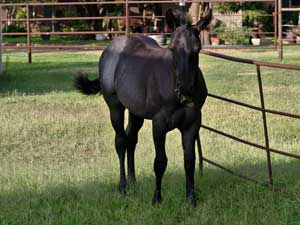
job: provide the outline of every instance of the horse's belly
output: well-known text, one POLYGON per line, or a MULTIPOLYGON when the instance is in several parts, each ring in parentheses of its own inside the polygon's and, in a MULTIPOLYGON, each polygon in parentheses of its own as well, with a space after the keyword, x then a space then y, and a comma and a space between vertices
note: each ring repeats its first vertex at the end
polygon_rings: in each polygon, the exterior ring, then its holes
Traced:
POLYGON ((147 100, 147 96, 140 92, 134 91, 133 93, 129 93, 120 91, 118 91, 117 95, 119 100, 124 107, 134 114, 140 117, 148 119, 152 119, 152 118, 159 110, 159 109, 158 105, 152 104, 147 100), (133 94, 135 93, 136 95, 133 94))
POLYGON ((160 91, 158 90, 158 86, 154 87, 153 82, 153 78, 152 80, 150 76, 148 81, 147 76, 143 76, 140 73, 140 77, 135 79, 125 79, 118 82, 116 90, 117 90, 117 94, 118 98, 124 107, 125 107, 131 112, 141 117, 150 119, 160 110, 161 102, 160 91))

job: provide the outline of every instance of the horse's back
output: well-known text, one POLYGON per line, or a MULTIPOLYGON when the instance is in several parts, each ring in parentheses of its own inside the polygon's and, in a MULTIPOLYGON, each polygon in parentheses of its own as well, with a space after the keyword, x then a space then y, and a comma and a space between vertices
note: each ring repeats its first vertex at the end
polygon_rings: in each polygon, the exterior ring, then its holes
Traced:
POLYGON ((102 91, 109 93, 113 91, 114 82, 116 69, 118 64, 120 63, 120 59, 126 57, 126 55, 134 53, 134 51, 140 51, 136 48, 148 48, 146 47, 155 48, 160 48, 156 41, 146 36, 140 35, 136 35, 134 36, 120 36, 111 41, 111 42, 103 52, 100 58, 99 65, 99 73, 101 81, 102 87, 102 91))
POLYGON ((170 51, 162 48, 152 39, 145 36, 140 35, 136 36, 122 36, 114 39, 104 51, 100 60, 100 77, 103 94, 106 99, 113 95, 117 95, 119 100, 126 108, 131 109, 139 114, 147 117, 151 117, 151 114, 158 110, 161 95, 160 91, 164 92, 163 96, 170 96, 174 93, 164 86, 172 86, 174 77, 171 75, 172 71, 172 57, 170 51))

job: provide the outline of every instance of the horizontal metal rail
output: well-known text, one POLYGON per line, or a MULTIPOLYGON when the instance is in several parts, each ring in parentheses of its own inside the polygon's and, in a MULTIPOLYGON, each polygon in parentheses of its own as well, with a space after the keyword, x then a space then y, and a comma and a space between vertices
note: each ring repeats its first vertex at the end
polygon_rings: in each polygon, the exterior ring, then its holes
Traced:
MULTIPOLYGON (((101 50, 105 49, 105 46, 100 46, 82 45, 32 45, 31 48, 34 49, 86 49, 97 50, 101 50)), ((27 45, 25 44, 21 45, 15 46, 8 45, 4 45, 3 48, 4 49, 26 49, 27 47, 27 45)))
MULTIPOLYGON (((13 6, 26 6, 26 12, 27 18, 23 19, 4 19, 1 21, 5 22, 9 21, 14 22, 22 22, 26 23, 26 27, 30 29, 30 25, 34 23, 41 22, 51 22, 53 23, 61 21, 90 20, 111 19, 115 19, 122 20, 126 21, 126 31, 109 31, 111 30, 103 31, 70 31, 64 32, 60 31, 52 32, 33 32, 29 31, 25 32, 5 32, 1 34, 4 36, 27 36, 28 44, 27 49, 28 51, 29 61, 31 64, 31 35, 80 35, 103 34, 129 34, 129 20, 134 19, 153 19, 153 16, 141 16, 143 15, 136 16, 130 15, 128 8, 128 4, 135 5, 133 4, 156 3, 158 4, 163 3, 170 3, 175 4, 181 2, 181 0, 162 0, 152 1, 154 0, 146 1, 132 1, 123 1, 115 2, 117 1, 97 2, 52 2, 40 3, 36 2, 32 3, 12 3, 0 4, 0 7, 3 8, 13 6), (70 6, 93 5, 101 5, 104 4, 123 4, 126 10, 125 15, 119 16, 108 16, 86 17, 63 17, 55 18, 57 17, 45 18, 30 18, 29 14, 30 8, 34 8, 36 6, 70 6)), ((218 1, 195 0, 197 1, 185 1, 190 3, 193 2, 221 2, 217 0, 218 1)), ((168 33, 149 33, 143 32, 142 34, 146 35, 163 34, 170 34, 168 33)), ((269 48, 269 46, 260 46, 258 47, 251 47, 254 48, 269 48)), ((155 16, 155 18, 161 19, 166 17, 164 16, 155 16)), ((232 46, 225 46, 224 48, 232 48, 232 46)), ((230 2, 241 2, 235 0, 233 1, 227 1, 230 2)), ((240 47, 240 49, 249 48, 245 46, 246 47, 240 47)), ((263 3, 269 0, 261 0, 263 3)), ((275 32, 271 32, 267 34, 272 34, 275 32)), ((47 46, 46 48, 51 48, 51 46, 47 46)), ((20 47, 16 46, 16 50, 20 47)), ((251 0, 249 0, 249 2, 254 2, 251 0)), ((11 46, 8 48, 13 49, 11 46)), ((265 16, 271 16, 270 14, 265 16)), ((53 48, 57 48, 54 45, 53 48)), ((270 2, 273 1, 275 0, 270 0, 270 2)), ((243 2, 248 2, 247 0, 245 1, 243 2)))
POLYGON ((224 101, 235 104, 249 108, 259 111, 261 111, 263 110, 259 107, 255 106, 242 102, 235 100, 220 96, 214 94, 208 93, 208 96, 224 101))
MULTIPOLYGON (((0 6, 6 7, 11 6, 23 6, 27 5, 32 6, 69 6, 84 5, 82 4, 89 5, 93 5, 114 4, 124 4, 127 2, 125 1, 109 1, 105 2, 63 2, 57 3, 53 2, 45 3, 8 3, 0 4, 0 6)), ((223 0, 187 0, 184 2, 189 3, 197 3, 210 2, 214 3, 235 2, 274 2, 274 0, 223 0)), ((128 4, 143 4, 152 3, 156 4, 173 3, 173 4, 182 2, 181 1, 181 0, 157 0, 147 1, 139 1, 135 0, 137 1, 128 1, 128 4)))
POLYGON ((211 160, 206 158, 207 157, 203 157, 203 161, 207 161, 206 162, 215 166, 231 174, 232 175, 236 176, 243 179, 250 181, 263 186, 268 186, 268 184, 266 183, 262 183, 252 178, 250 178, 246 176, 235 172, 223 166, 222 165, 211 160))
MULTIPOLYGON (((44 35, 42 34, 49 35, 79 35, 96 34, 108 34, 106 33, 115 34, 125 34, 125 31, 112 31, 108 32, 104 31, 70 31, 66 32, 31 32, 31 35, 44 35)), ((3 33, 3 35, 7 36, 11 35, 12 36, 23 36, 27 34, 23 32, 24 33, 19 32, 21 33, 3 33)))
POLYGON ((104 2, 58 2, 51 2, 45 3, 41 2, 37 3, 6 3, 0 4, 0 6, 4 7, 19 6, 27 6, 25 5, 32 6, 72 6, 89 5, 99 5, 116 4, 124 4, 127 2, 125 1, 106 1, 104 2))
POLYGON ((281 8, 281 10, 280 8, 281 12, 300 12, 300 8, 281 8))
MULTIPOLYGON (((240 138, 216 129, 210 127, 205 125, 202 125, 203 128, 215 133, 219 134, 226 137, 241 143, 254 147, 258 149, 264 150, 268 150, 267 149, 265 146, 254 143, 240 138)), ((269 148, 270 152, 276 153, 278 154, 287 156, 300 159, 300 155, 286 152, 277 149, 271 148, 269 148)))
MULTIPOLYGON (((101 16, 97 17, 60 17, 42 18, 30 18, 29 21, 31 22, 48 21, 54 21, 52 22, 59 21, 65 21, 82 20, 88 20, 113 19, 126 19, 126 16, 101 16)), ((7 21, 16 22, 25 22, 28 20, 24 19, 2 19, 3 22, 9 22, 7 21)))
POLYGON ((268 113, 285 116, 287 117, 300 119, 300 115, 296 114, 294 114, 283 112, 278 111, 269 109, 263 109, 260 107, 252 105, 242 102, 235 100, 220 96, 214 94, 208 93, 208 96, 221 100, 227 102, 235 104, 249 108, 259 111, 264 111, 268 113))
POLYGON ((243 179, 247 181, 255 183, 256 185, 260 185, 260 186, 269 188, 273 191, 285 194, 289 196, 298 197, 300 196, 300 192, 292 192, 285 189, 279 188, 273 187, 275 186, 270 186, 268 183, 264 182, 265 183, 256 180, 252 178, 246 176, 239 173, 234 172, 234 171, 227 168, 216 162, 206 158, 207 157, 203 157, 203 161, 207 162, 207 163, 212 165, 232 175, 243 179))
POLYGON ((213 52, 204 50, 201 50, 201 53, 206 55, 213 56, 218 58, 225 59, 231 61, 243 63, 248 64, 256 65, 260 66, 276 68, 283 69, 296 70, 300 70, 300 66, 298 65, 293 65, 277 63, 265 62, 253 60, 241 58, 225 55, 218 53, 213 52))

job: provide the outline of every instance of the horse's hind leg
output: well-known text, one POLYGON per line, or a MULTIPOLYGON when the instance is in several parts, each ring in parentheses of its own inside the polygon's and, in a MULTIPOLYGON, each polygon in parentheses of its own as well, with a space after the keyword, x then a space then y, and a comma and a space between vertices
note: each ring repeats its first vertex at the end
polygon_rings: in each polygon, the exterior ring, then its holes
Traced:
POLYGON ((126 134, 128 138, 127 149, 127 156, 128 176, 128 181, 129 183, 133 183, 136 181, 135 172, 135 164, 134 160, 135 148, 138 141, 138 132, 142 126, 143 124, 144 119, 136 116, 133 114, 129 112, 129 118, 128 125, 126 129, 126 134))
POLYGON ((125 193, 126 191, 126 187, 127 183, 126 178, 124 162, 125 160, 125 155, 127 144, 127 138, 124 129, 124 111, 125 109, 119 102, 113 101, 113 104, 109 104, 110 116, 112 125, 115 131, 115 145, 116 151, 118 155, 120 167, 120 176, 119 189, 121 193, 125 193))

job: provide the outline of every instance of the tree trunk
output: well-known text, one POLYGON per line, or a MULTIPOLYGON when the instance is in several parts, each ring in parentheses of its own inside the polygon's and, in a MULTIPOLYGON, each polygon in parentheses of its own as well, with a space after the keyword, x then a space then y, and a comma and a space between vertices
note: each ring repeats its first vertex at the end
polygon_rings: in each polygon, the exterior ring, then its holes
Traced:
MULTIPOLYGON (((201 41, 202 45, 211 45, 210 41, 209 32, 206 28, 205 30, 201 31, 201 41)), ((206 13, 209 8, 209 3, 201 3, 200 6, 200 18, 205 16, 204 14, 206 13)))
POLYGON ((12 24, 11 20, 15 18, 14 17, 16 10, 16 6, 11 6, 13 7, 8 7, 7 12, 7 18, 10 19, 7 23, 7 25, 11 25, 12 24))
MULTIPOLYGON (((204 14, 209 6, 209 3, 202 3, 196 2, 198 3, 192 3, 189 10, 189 13, 191 17, 192 21, 192 23, 194 23, 198 22, 200 18, 204 16, 203 14, 204 14)), ((210 41, 209 34, 208 30, 202 30, 200 34, 200 38, 202 45, 210 45, 210 41)))
POLYGON ((200 4, 199 2, 195 3, 192 3, 189 9, 189 13, 191 17, 192 21, 192 23, 196 23, 199 20, 200 4))

